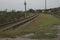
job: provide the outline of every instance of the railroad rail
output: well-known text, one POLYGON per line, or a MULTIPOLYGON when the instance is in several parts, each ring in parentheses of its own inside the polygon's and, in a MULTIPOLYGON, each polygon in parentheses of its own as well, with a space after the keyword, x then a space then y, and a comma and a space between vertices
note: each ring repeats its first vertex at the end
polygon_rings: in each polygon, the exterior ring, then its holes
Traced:
POLYGON ((5 31, 11 29, 15 29, 24 24, 32 20, 38 16, 39 15, 36 15, 29 17, 17 22, 17 23, 14 24, 2 29, 2 31, 5 31))
POLYGON ((0 25, 0 29, 4 29, 3 28, 8 26, 11 24, 12 24, 22 21, 31 17, 35 16, 36 15, 31 15, 33 16, 28 17, 18 20, 10 22, 0 25))

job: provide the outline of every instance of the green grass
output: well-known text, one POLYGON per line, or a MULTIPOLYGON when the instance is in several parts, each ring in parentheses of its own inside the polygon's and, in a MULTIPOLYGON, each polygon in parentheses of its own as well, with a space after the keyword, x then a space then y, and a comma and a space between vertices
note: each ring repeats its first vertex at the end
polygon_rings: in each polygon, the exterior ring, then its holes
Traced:
POLYGON ((35 35, 28 37, 31 38, 37 39, 41 39, 46 38, 44 39, 48 38, 50 39, 51 38, 56 38, 57 36, 57 35, 53 33, 54 34, 50 34, 38 33, 40 34, 35 34, 35 35))
POLYGON ((46 14, 40 14, 38 18, 29 24, 24 27, 17 30, 9 30, 4 32, 0 32, 0 36, 6 37, 10 37, 19 36, 30 33, 34 33, 35 34, 32 36, 30 37, 35 38, 39 38, 37 39, 42 38, 55 38, 56 36, 56 30, 54 30, 50 29, 54 26, 52 25, 60 25, 60 19, 53 16, 54 15, 46 14), (44 34, 47 33, 51 33, 53 34, 46 35, 44 34), (41 33, 42 33, 42 34, 41 35, 41 33))

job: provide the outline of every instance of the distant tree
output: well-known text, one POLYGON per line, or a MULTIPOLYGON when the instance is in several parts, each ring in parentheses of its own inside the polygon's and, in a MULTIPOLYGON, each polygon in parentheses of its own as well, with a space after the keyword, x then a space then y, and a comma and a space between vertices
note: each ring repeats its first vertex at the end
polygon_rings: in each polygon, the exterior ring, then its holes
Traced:
POLYGON ((36 10, 36 12, 41 13, 43 11, 41 10, 36 10))
POLYGON ((14 13, 17 11, 13 10, 10 12, 14 13))
POLYGON ((36 11, 32 9, 28 9, 30 10, 26 11, 31 13, 32 11, 32 13, 36 11))
POLYGON ((17 11, 17 13, 22 13, 22 11, 17 11))

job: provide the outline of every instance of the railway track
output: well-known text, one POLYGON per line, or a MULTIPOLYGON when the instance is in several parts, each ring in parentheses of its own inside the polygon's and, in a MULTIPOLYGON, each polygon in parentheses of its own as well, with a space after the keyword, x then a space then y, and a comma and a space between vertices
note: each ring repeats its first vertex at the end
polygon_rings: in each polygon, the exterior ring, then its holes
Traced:
MULTIPOLYGON (((0 25, 0 29, 3 29, 4 27, 6 27, 10 25, 24 20, 30 18, 30 17, 24 18, 19 20, 13 21, 12 22, 8 22, 8 23, 2 24, 0 25)), ((34 17, 35 15, 33 15, 34 17)), ((32 17, 32 16, 31 17, 32 17)))
MULTIPOLYGON (((5 28, 10 25, 17 23, 26 19, 31 18, 29 17, 21 19, 20 20, 14 21, 7 23, 0 25, 0 30, 5 28)), ((34 14, 33 16, 35 16, 34 14)), ((31 17, 32 17, 32 16, 31 15, 31 17)))
POLYGON ((0 30, 2 31, 6 31, 11 29, 15 29, 24 24, 32 20, 38 16, 39 15, 35 15, 24 19, 23 20, 13 24, 7 25, 8 26, 0 30))

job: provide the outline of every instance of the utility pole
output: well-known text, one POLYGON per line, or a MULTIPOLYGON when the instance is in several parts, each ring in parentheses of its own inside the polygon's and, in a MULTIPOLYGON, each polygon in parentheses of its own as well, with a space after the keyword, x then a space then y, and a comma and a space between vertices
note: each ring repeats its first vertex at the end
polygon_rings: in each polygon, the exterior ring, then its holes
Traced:
POLYGON ((60 5, 59 0, 57 0, 56 4, 57 2, 57 7, 60 7, 59 5, 59 3, 60 5))
POLYGON ((25 18, 26 16, 26 4, 27 6, 26 0, 25 1, 24 3, 25 7, 25 18))
POLYGON ((47 7, 46 1, 48 0, 45 0, 45 11, 47 7))

